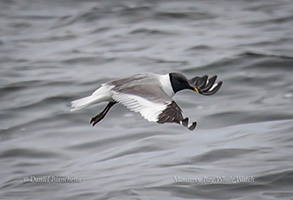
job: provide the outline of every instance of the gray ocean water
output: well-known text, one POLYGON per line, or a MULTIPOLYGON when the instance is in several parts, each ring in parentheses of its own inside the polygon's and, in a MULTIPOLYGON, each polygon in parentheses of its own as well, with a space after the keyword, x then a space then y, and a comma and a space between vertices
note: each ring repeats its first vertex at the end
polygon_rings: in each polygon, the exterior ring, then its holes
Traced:
POLYGON ((75 0, 0 0, 0 199, 40 199, 44 200, 59 199, 65 200, 78 199, 226 199, 293 199, 293 22, 293 4, 291 0, 235 0, 161 1, 75 0), (159 124, 147 122, 138 114, 129 111, 121 105, 115 105, 106 118, 95 127, 89 126, 89 120, 103 109, 106 103, 75 112, 70 112, 70 101, 89 95, 105 82, 143 72, 153 72, 163 74, 176 71, 189 77, 217 74, 224 83, 218 94, 207 97, 188 91, 179 92, 174 98, 188 118, 199 123, 194 132, 175 124, 159 124))

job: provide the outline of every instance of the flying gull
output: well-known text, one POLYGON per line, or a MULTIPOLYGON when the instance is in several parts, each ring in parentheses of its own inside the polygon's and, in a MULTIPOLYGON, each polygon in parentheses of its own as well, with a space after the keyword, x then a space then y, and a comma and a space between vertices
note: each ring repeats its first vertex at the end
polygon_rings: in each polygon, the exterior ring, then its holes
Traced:
POLYGON ((207 75, 200 77, 197 76, 189 80, 183 75, 179 73, 170 73, 165 75, 161 75, 152 73, 145 73, 143 74, 137 74, 130 77, 117 80, 103 84, 89 96, 71 102, 72 106, 71 111, 82 109, 90 105, 106 101, 108 103, 103 111, 91 119, 90 123, 94 126, 95 125, 104 118, 113 105, 120 103, 132 111, 138 112, 147 120, 151 122, 156 122, 160 124, 167 123, 177 123, 186 127, 190 130, 193 130, 196 126, 197 122, 188 123, 189 119, 183 117, 182 110, 172 98, 177 92, 185 89, 189 89, 206 96, 215 94, 219 90, 222 85, 222 82, 215 83, 217 76, 210 77, 209 79, 207 75))

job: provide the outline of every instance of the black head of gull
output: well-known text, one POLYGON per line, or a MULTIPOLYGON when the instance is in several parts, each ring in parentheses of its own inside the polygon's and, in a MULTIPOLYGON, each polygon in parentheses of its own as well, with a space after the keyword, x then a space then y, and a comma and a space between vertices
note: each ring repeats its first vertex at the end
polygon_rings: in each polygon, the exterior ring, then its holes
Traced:
POLYGON ((170 80, 174 93, 176 93, 182 90, 187 89, 195 90, 195 88, 191 86, 188 80, 183 74, 177 73, 169 73, 170 77, 170 80))
POLYGON ((174 93, 178 93, 177 92, 185 89, 189 89, 201 94, 208 96, 209 95, 215 94, 220 88, 222 86, 222 82, 220 82, 216 84, 215 83, 217 76, 213 76, 209 80, 207 75, 200 77, 197 76, 189 80, 182 74, 178 73, 169 73, 171 83, 174 93))
POLYGON ((81 109, 93 104, 95 104, 106 101, 108 104, 102 112, 92 118, 90 122, 93 126, 103 119, 114 104, 120 103, 131 110, 131 111, 138 112, 147 120, 151 122, 156 122, 160 124, 167 123, 177 123, 187 127, 189 130, 193 130, 197 124, 196 122, 188 123, 189 119, 183 117, 182 110, 172 98, 175 93, 185 89, 189 89, 203 95, 211 95, 216 93, 222 85, 222 82, 215 83, 217 76, 210 77, 209 79, 207 75, 200 77, 197 76, 191 79, 188 79, 183 75, 179 73, 170 73, 165 75, 161 75, 152 73, 145 73, 143 74, 137 74, 130 77, 116 80, 103 84, 89 96, 71 102, 72 104, 72 111, 81 109))

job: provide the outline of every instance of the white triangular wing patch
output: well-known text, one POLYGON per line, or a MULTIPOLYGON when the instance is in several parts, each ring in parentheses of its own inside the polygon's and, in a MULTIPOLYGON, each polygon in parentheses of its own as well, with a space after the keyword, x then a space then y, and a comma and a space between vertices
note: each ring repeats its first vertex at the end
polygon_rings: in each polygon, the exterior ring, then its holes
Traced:
POLYGON ((116 92, 113 92, 113 94, 112 98, 116 101, 122 104, 126 107, 132 111, 137 112, 138 112, 147 120, 151 122, 157 122, 159 116, 162 112, 162 111, 166 109, 168 104, 172 103, 167 101, 161 103, 159 102, 153 102, 151 101, 136 95, 129 94, 116 92))

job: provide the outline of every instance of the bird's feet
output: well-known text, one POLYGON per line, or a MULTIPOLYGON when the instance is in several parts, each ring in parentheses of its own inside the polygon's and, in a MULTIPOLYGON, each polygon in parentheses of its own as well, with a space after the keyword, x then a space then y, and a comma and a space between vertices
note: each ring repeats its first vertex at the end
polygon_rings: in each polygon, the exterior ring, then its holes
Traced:
POLYGON ((105 114, 101 113, 97 115, 91 119, 90 124, 92 124, 92 126, 96 126, 94 125, 96 124, 100 121, 105 117, 105 114))
POLYGON ((197 124, 197 122, 193 122, 192 124, 188 124, 189 119, 188 118, 184 118, 186 119, 181 120, 180 124, 181 124, 186 127, 190 130, 194 130, 197 124))

